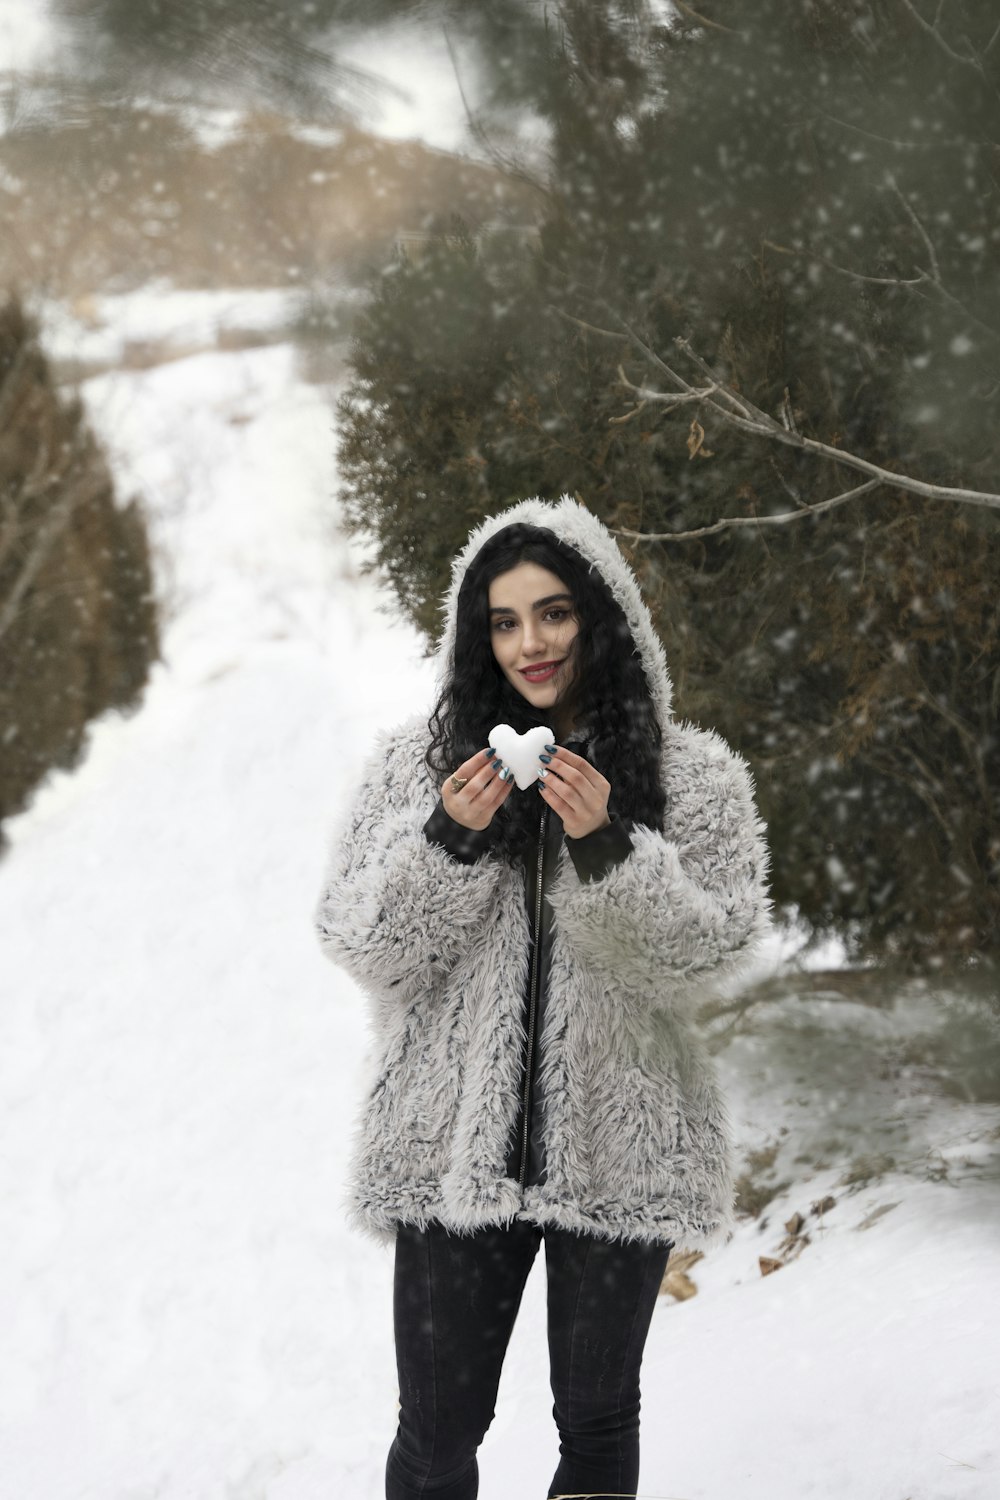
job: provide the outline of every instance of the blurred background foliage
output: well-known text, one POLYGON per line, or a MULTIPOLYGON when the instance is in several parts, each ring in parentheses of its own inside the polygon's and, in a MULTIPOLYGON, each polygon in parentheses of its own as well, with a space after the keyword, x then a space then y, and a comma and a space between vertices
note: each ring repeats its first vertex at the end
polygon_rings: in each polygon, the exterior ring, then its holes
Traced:
POLYGON ((72 50, 72 81, 7 90, 0 171, 24 189, 6 197, 0 275, 85 307, 89 296, 159 277, 181 286, 301 287, 297 334, 314 351, 327 338, 347 368, 340 420, 341 509, 431 647, 451 558, 474 522, 523 495, 572 493, 615 528, 647 594, 673 666, 679 714, 718 728, 751 761, 772 842, 775 897, 862 959, 908 964, 995 963, 1000 949, 1000 620, 996 508, 918 497, 890 484, 815 516, 674 541, 635 538, 798 510, 857 485, 853 471, 726 425, 707 408, 640 403, 630 385, 670 389, 656 357, 700 380, 675 341, 682 337, 710 368, 787 428, 929 483, 994 493, 1000 486, 1000 30, 977 0, 819 0, 656 4, 305 0, 279 7, 236 0, 57 0, 72 50), (346 57, 355 38, 407 19, 445 29, 468 69, 473 160, 373 138, 358 122, 375 82, 346 57), (181 106, 192 101, 244 110, 240 132, 209 147, 181 106))
POLYGON ((56 389, 33 322, 14 297, 0 308, 0 720, 3 753, 0 759, 0 819, 19 809, 50 767, 72 767, 85 744, 87 723, 109 708, 133 708, 159 646, 149 549, 142 515, 136 503, 116 504, 111 473, 76 399, 65 400, 56 389))

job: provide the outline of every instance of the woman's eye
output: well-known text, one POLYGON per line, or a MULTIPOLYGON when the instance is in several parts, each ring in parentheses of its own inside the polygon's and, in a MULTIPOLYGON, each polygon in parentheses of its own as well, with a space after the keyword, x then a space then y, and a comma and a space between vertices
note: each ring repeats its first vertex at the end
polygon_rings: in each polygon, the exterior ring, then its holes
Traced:
MULTIPOLYGON (((560 623, 572 615, 572 611, 565 607, 555 607, 544 612, 542 617, 546 622, 560 623)), ((517 627, 517 622, 510 618, 494 620, 492 629, 499 633, 507 633, 517 627)))

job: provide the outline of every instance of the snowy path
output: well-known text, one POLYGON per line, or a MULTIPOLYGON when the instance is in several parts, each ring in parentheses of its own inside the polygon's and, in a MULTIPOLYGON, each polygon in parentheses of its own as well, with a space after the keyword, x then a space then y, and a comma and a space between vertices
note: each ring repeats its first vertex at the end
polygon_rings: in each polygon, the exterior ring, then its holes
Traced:
MULTIPOLYGON (((347 1232, 340 1211, 344 1162, 366 1047, 360 996, 320 954, 310 926, 330 825, 374 730, 429 702, 432 677, 413 634, 377 612, 378 597, 327 533, 334 482, 329 401, 296 377, 292 351, 282 346, 240 355, 206 355, 148 372, 91 381, 86 398, 115 453, 121 491, 142 490, 153 514, 161 580, 174 613, 142 712, 98 724, 86 764, 53 780, 9 830, 13 848, 0 873, 5 988, 0 1011, 0 1327, 0 1500, 377 1500, 395 1409, 388 1255, 347 1232)), ((995 1174, 938 1184, 895 1175, 845 1198, 835 1186, 841 1165, 797 1185, 695 1271, 699 1296, 658 1306, 646 1359, 643 1495, 702 1500, 995 1500, 1000 1493, 998 1448, 1000 1204, 995 1174), (774 1252, 783 1219, 832 1190, 839 1201, 797 1261, 762 1279, 756 1255, 774 1252), (861 1230, 872 1209, 898 1205, 861 1230)), ((498 1417, 483 1449, 481 1500, 540 1496, 556 1461, 545 1368, 543 1283, 532 1276, 504 1376, 498 1417)), ((740 1119, 783 1105, 746 1067, 734 1087, 740 1119)), ((728 1081, 748 1055, 735 1047, 724 1058, 728 1081)))

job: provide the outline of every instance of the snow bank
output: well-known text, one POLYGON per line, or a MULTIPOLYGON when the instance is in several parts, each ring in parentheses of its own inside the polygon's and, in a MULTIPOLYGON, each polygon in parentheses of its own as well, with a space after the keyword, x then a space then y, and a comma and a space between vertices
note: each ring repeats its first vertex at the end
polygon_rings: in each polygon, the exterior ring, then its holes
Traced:
MULTIPOLYGON (((168 613, 163 654, 139 714, 103 718, 80 769, 53 777, 9 831, 13 847, 0 879, 5 985, 0 1014, 0 1202, 5 1230, 0 1269, 0 1436, 4 1494, 41 1500, 376 1500, 396 1414, 388 1255, 345 1230, 339 1199, 367 1044, 360 995, 321 956, 310 925, 330 828, 375 730, 430 702, 431 671, 411 630, 393 619, 336 528, 329 394, 298 379, 292 350, 283 346, 241 354, 208 354, 140 374, 113 374, 88 383, 85 399, 111 451, 121 491, 146 497, 168 613)), ((952 1181, 923 1181, 899 1171, 848 1192, 836 1186, 843 1159, 821 1170, 781 1157, 794 1182, 722 1250, 692 1268, 698 1296, 658 1306, 645 1360, 643 1495, 701 1500, 989 1500, 1000 1492, 995 1413, 1000 1361, 990 1329, 1000 1261, 995 1147, 985 1135, 952 1181), (793 1262, 762 1278, 756 1257, 775 1254, 794 1210, 806 1215, 812 1242, 793 1262), (838 1203, 819 1217, 809 1207, 829 1192, 838 1203)), ((497 1416, 482 1453, 482 1500, 541 1493, 557 1461, 546 1374, 543 1277, 535 1268, 510 1351, 497 1416)), ((719 1056, 741 1128, 752 1141, 804 1132, 816 1081, 781 1072, 764 1034, 737 1039, 719 1056)), ((871 1095, 866 1120, 845 1084, 843 1111, 855 1118, 855 1141, 877 1130, 887 1100, 871 1095)), ((125 307, 110 320, 116 337, 130 320, 125 307)), ((951 1115, 967 1141, 973 1116, 951 1115)))

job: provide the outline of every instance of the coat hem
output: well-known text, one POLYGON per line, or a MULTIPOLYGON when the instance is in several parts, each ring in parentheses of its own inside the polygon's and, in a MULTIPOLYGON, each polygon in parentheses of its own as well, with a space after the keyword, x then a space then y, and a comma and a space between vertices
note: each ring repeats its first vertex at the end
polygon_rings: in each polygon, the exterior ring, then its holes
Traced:
POLYGON ((735 1218, 718 1213, 687 1213, 663 1199, 638 1202, 558 1198, 550 1189, 529 1188, 524 1194, 512 1179, 501 1179, 475 1203, 462 1203, 449 1196, 436 1181, 393 1183, 390 1192, 357 1194, 347 1209, 352 1227, 381 1245, 394 1241, 397 1227, 404 1224, 422 1229, 435 1221, 454 1234, 466 1234, 518 1220, 613 1240, 671 1244, 680 1250, 705 1252, 726 1244, 734 1232, 735 1218))

